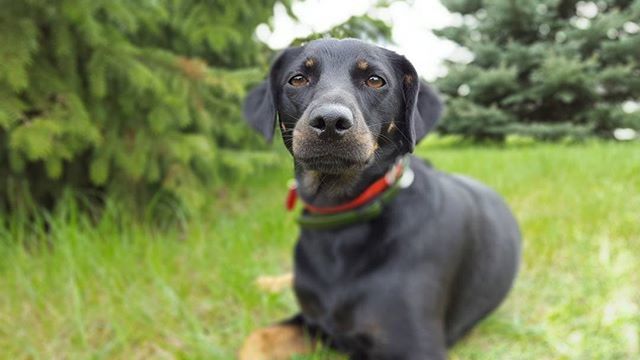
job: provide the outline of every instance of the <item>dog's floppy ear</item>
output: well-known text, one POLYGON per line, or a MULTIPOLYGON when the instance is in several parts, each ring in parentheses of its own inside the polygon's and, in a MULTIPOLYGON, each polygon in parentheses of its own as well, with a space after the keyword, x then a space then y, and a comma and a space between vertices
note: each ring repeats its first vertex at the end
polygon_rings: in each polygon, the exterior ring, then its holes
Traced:
POLYGON ((406 145, 408 151, 412 152, 415 146, 435 125, 439 119, 443 109, 442 103, 436 92, 428 85, 424 82, 420 80, 416 71, 412 64, 404 57, 394 53, 394 62, 400 70, 402 77, 402 88, 405 106, 404 120, 401 125, 401 130, 406 137, 405 141, 409 141, 406 145))
POLYGON ((278 85, 280 80, 282 67, 287 58, 298 52, 300 48, 290 48, 281 53, 272 64, 268 78, 256 87, 250 91, 245 100, 243 109, 244 115, 251 126, 265 137, 269 143, 273 138, 275 125, 279 111, 276 107, 276 101, 279 94, 279 89, 278 85))
POLYGON ((243 110, 245 118, 254 129, 263 135, 268 142, 271 142, 274 134, 274 129, 277 116, 275 105, 275 99, 272 93, 271 88, 270 80, 267 79, 250 91, 245 100, 243 110))

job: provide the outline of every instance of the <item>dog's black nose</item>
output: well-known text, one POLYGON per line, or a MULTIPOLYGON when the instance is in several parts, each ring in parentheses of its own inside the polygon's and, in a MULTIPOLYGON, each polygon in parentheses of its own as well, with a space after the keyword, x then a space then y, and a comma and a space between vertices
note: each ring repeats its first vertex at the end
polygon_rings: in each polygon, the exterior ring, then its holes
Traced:
POLYGON ((309 125, 319 136, 338 137, 343 135, 353 126, 354 122, 353 114, 350 109, 343 105, 329 104, 327 105, 322 105, 313 110, 310 115, 309 125))

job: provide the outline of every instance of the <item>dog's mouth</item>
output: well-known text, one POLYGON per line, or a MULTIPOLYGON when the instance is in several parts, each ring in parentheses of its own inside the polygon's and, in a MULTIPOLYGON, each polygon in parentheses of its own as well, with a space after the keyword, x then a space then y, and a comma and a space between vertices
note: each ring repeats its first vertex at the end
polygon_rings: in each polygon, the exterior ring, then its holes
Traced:
POLYGON ((347 172, 360 170, 367 166, 369 159, 365 159, 358 157, 350 157, 329 154, 325 155, 296 156, 296 160, 305 170, 316 171, 322 173, 339 175, 347 172))

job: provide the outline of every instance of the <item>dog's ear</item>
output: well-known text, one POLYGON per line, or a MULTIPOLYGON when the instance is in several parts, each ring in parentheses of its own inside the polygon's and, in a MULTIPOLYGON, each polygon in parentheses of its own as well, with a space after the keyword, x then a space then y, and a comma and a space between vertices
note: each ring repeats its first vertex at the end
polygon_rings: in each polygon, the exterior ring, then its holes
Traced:
POLYGON ((245 99, 243 111, 246 119, 251 126, 257 131, 262 134, 267 141, 271 143, 274 133, 274 129, 277 116, 275 105, 275 99, 272 93, 271 88, 270 80, 267 79, 250 91, 245 99))
POLYGON ((275 126, 278 114, 278 110, 276 106, 279 89, 278 85, 280 81, 282 68, 287 59, 299 51, 300 48, 291 48, 281 52, 272 65, 267 79, 250 91, 245 100, 243 110, 244 115, 249 124, 256 130, 263 135, 269 143, 273 138, 275 126))
POLYGON ((409 152, 412 152, 416 144, 435 126, 441 115, 443 108, 442 102, 436 92, 428 85, 424 82, 420 80, 416 71, 412 64, 403 56, 394 53, 394 63, 400 71, 402 82, 402 88, 405 106, 404 117, 404 121, 400 124, 401 130, 406 137, 404 140, 409 142, 405 146, 409 152))

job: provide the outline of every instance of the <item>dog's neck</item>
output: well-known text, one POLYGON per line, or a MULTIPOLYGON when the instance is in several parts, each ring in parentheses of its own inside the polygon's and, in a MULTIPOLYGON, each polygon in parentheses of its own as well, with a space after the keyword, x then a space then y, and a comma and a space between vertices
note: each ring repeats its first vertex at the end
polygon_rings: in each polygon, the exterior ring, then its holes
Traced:
POLYGON ((348 202, 356 198, 369 186, 374 182, 384 176, 395 162, 396 157, 389 157, 384 159, 380 159, 361 170, 346 172, 339 174, 328 174, 306 169, 295 163, 295 175, 297 183, 298 192, 305 202, 314 206, 327 207, 334 206, 348 202))

